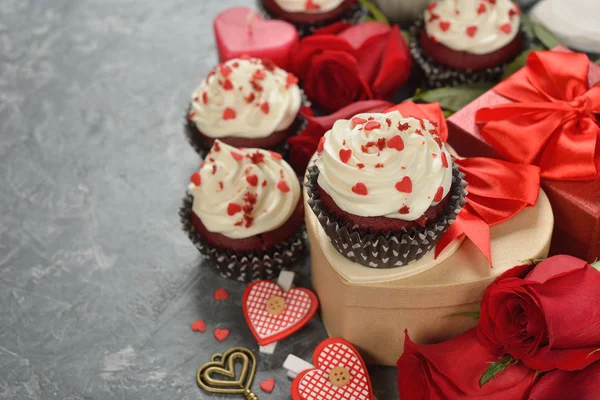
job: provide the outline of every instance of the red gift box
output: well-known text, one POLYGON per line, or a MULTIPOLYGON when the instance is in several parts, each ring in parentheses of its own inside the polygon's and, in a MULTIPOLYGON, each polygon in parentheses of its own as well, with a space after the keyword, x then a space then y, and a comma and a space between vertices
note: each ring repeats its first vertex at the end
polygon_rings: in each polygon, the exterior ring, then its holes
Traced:
MULTIPOLYGON (((543 179, 542 186, 549 198, 553 208, 555 219, 554 233, 550 250, 551 254, 570 254, 587 260, 591 262, 600 258, 600 180, 580 181, 563 181, 543 179)), ((475 120, 475 114, 481 108, 510 103, 510 100, 491 90, 486 93, 453 115, 448 120, 449 142, 456 151, 464 157, 483 156, 497 158, 503 158, 483 137, 475 120)), ((600 66, 590 63, 588 78, 590 87, 600 81, 600 66)), ((552 50, 560 52, 571 52, 565 48, 560 46, 552 50)), ((523 70, 516 73, 524 73, 523 70)))

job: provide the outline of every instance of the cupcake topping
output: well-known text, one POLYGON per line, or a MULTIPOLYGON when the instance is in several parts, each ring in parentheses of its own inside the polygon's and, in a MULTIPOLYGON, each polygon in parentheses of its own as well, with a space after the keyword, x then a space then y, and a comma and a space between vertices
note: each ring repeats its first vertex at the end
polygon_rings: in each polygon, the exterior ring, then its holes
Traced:
POLYGON ((222 234, 230 238, 241 239, 277 229, 286 222, 296 208, 300 195, 300 186, 296 175, 290 166, 276 153, 258 149, 236 149, 217 140, 197 172, 192 173, 188 190, 193 197, 193 211, 200 219, 208 231, 222 234))
POLYGON ((452 159, 443 142, 437 135, 435 127, 430 121, 414 118, 405 118, 397 111, 386 114, 360 114, 349 120, 338 120, 330 131, 325 134, 316 163, 319 170, 318 184, 328 194, 342 210, 355 215, 369 217, 382 216, 410 221, 419 219, 429 207, 438 203, 449 193, 452 180, 452 159))
POLYGON ((519 32, 520 12, 518 5, 510 0, 439 0, 429 5, 425 12, 425 28, 428 35, 431 39, 455 51, 466 51, 473 54, 487 54, 498 50, 511 42, 519 32))
POLYGON ((284 11, 289 12, 316 13, 328 12, 338 7, 345 0, 274 0, 276 4, 280 6, 284 11))
POLYGON ((301 105, 301 96, 296 77, 266 60, 241 58, 230 60, 214 69, 192 95, 191 111, 188 116, 202 133, 213 138, 221 138, 229 136, 248 138, 264 138, 275 132, 289 128, 295 120, 301 105))

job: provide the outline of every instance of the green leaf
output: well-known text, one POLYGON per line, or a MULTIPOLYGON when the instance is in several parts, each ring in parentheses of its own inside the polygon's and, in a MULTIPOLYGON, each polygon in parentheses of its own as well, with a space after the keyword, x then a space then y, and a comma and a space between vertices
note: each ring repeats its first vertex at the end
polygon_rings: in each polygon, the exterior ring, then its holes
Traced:
POLYGON ((511 357, 506 358, 502 358, 502 362, 494 362, 490 363, 490 365, 480 378, 479 383, 480 387, 482 387, 500 373, 504 371, 508 367, 513 364, 519 363, 518 361, 511 357))
POLYGON ((389 21, 383 12, 379 10, 379 9, 375 4, 368 0, 359 0, 360 4, 366 7, 369 12, 372 16, 373 20, 381 22, 390 25, 389 21))
POLYGON ((449 315, 449 317, 468 317, 476 319, 479 319, 480 315, 480 312, 460 312, 458 313, 454 313, 449 315))
POLYGON ((527 50, 522 53, 512 62, 507 66, 504 72, 502 79, 503 80, 507 78, 520 69, 525 66, 526 61, 529 54, 535 51, 544 50, 544 48, 537 46, 527 50))
POLYGON ((596 261, 590 264, 591 266, 600 271, 600 260, 596 260, 596 261))
POLYGON ((533 32, 535 36, 547 49, 551 49, 561 44, 559 40, 557 39, 555 35, 542 25, 535 23, 533 25, 533 32))
POLYGON ((439 102, 442 109, 448 110, 452 112, 456 112, 489 90, 494 85, 490 84, 471 84, 469 85, 464 85, 448 88, 441 88, 415 93, 412 100, 428 103, 439 102))

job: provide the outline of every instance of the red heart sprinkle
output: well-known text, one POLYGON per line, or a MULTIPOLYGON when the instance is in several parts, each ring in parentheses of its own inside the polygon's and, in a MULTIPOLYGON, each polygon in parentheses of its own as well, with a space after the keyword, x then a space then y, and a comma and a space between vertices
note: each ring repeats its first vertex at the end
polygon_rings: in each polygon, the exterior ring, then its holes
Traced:
POLYGON ((226 78, 231 74, 232 70, 229 66, 221 65, 220 67, 220 71, 222 75, 226 78))
POLYGON ((263 80, 266 76, 266 75, 263 71, 259 70, 255 71, 252 77, 252 79, 259 80, 263 80))
POLYGON ((362 169, 366 166, 362 163, 357 163, 356 166, 357 168, 362 169))
POLYGON ((206 92, 205 91, 202 95, 202 99, 204 104, 208 104, 208 93, 206 92))
POLYGON ((239 161, 243 159, 243 156, 240 154, 236 152, 232 152, 230 153, 233 158, 237 161, 239 161))
POLYGON ((228 205, 227 212, 229 216, 232 216, 241 211, 242 211, 242 207, 239 204, 235 203, 229 203, 228 205))
POLYGON ((233 86, 230 80, 228 79, 226 79, 223 83, 223 89, 226 90, 232 90, 233 88, 233 86))
POLYGON ((444 168, 448 168, 449 165, 448 162, 446 155, 443 151, 441 154, 441 158, 442 164, 444 167, 444 168))
POLYGON ((205 322, 202 320, 198 320, 191 324, 191 328, 193 331, 197 331, 203 333, 205 332, 206 328, 205 322))
POLYGON ((229 107, 225 109, 222 116, 223 120, 228 120, 237 118, 236 117, 236 111, 229 107))
POLYGON ((409 129, 410 127, 409 123, 408 122, 404 123, 399 122, 397 128, 400 131, 405 131, 409 129))
POLYGON ((514 5, 516 6, 510 10, 509 11, 509 18, 511 18, 516 15, 520 15, 520 7, 518 5, 514 5))
POLYGON ((381 128, 381 124, 379 122, 375 121, 368 121, 364 128, 367 131, 372 131, 372 130, 381 128))
POLYGON ((323 150, 325 142, 325 137, 321 137, 321 138, 318 145, 317 150, 318 153, 321 153, 323 150))
POLYGON ((507 34, 511 33, 512 29, 511 24, 507 23, 500 26, 500 30, 507 34))
POLYGON ((387 127, 390 127, 392 122, 390 118, 386 118, 386 120, 385 120, 387 125, 389 126, 387 127))
POLYGON ((405 205, 399 209, 398 213, 401 214, 408 214, 410 211, 409 207, 405 205))
POLYGON ((286 87, 288 87, 292 85, 297 84, 299 80, 298 79, 296 76, 291 73, 288 73, 286 80, 286 87))
POLYGON ((353 124, 358 125, 363 124, 367 122, 368 121, 364 119, 359 117, 355 117, 351 120, 353 124))
POLYGON ((320 6, 314 3, 313 0, 307 0, 305 6, 306 10, 317 10, 321 7, 320 6))
POLYGON ((252 186, 255 186, 255 188, 258 184, 258 179, 257 175, 253 174, 246 177, 246 181, 252 186))
POLYGON ((263 102, 260 107, 262 111, 266 114, 270 113, 269 112, 269 106, 268 102, 263 102))
POLYGON ((284 180, 278 181, 277 188, 284 193, 286 193, 290 191, 290 189, 286 181, 284 180))
POLYGON ((490 4, 495 5, 496 4, 496 0, 487 0, 490 4))
POLYGON ((252 103, 255 99, 255 94, 253 92, 248 95, 249 96, 244 97, 244 100, 248 103, 252 103))
POLYGON ((229 294, 226 290, 222 288, 218 288, 215 292, 214 295, 214 299, 218 301, 227 299, 228 297, 229 299, 229 294))
POLYGON ((282 160, 282 158, 283 158, 281 154, 273 151, 269 151, 270 154, 272 158, 276 159, 277 160, 282 160))
POLYGON ((446 21, 440 21, 439 26, 441 30, 445 32, 446 31, 450 28, 450 22, 446 21))
POLYGON ((395 149, 398 151, 402 151, 404 148, 404 143, 400 135, 396 135, 389 140, 388 139, 387 146, 390 148, 395 149))
POLYGON ((272 378, 267 379, 267 380, 260 382, 260 387, 264 392, 271 393, 274 389, 275 384, 275 380, 272 378))
POLYGON ((477 26, 469 26, 466 30, 467 35, 470 37, 474 37, 478 29, 477 26))
POLYGON ((481 3, 478 8, 477 11, 478 15, 485 13, 487 9, 484 3, 481 3))
POLYGON ((438 3, 431 3, 427 8, 428 11, 431 12, 436 8, 437 4, 438 3))
POLYGON ((410 193, 412 192, 412 181, 409 176, 405 176, 401 181, 396 183, 395 187, 399 192, 410 193))
POLYGON ((230 332, 228 329, 223 329, 218 328, 214 329, 213 333, 216 339, 220 342, 224 340, 228 337, 230 332))
POLYGON ((194 172, 190 177, 190 182, 194 184, 196 186, 200 186, 201 182, 201 177, 199 173, 200 172, 194 172))
POLYGON ((347 163, 347 162, 350 158, 352 154, 352 150, 348 149, 342 149, 339 151, 339 155, 340 159, 343 163, 347 163))
POLYGON ((433 200, 436 202, 440 202, 442 199, 443 192, 443 188, 441 187, 439 187, 435 195, 433 200))
POLYGON ((365 184, 361 182, 358 182, 353 186, 351 190, 356 194, 361 195, 365 195, 365 196, 369 193, 365 184))

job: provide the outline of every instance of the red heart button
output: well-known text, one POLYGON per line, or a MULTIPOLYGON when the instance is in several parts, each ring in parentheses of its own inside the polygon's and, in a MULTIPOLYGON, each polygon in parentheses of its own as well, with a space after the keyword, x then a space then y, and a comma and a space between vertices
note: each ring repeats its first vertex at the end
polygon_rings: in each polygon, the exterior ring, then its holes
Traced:
POLYGON ((306 400, 311 399, 330 400, 339 399, 374 400, 370 379, 364 362, 359 354, 351 344, 341 338, 329 338, 317 346, 313 355, 313 363, 316 368, 303 371, 293 381, 291 391, 293 400, 306 400))
POLYGON ((254 57, 271 59, 276 65, 289 71, 291 54, 299 40, 298 34, 294 26, 284 21, 278 20, 264 21, 257 12, 245 7, 235 7, 224 11, 217 15, 213 24, 214 32, 220 61, 222 62, 245 55, 254 57))
POLYGON ((305 288, 293 288, 284 293, 275 282, 264 280, 252 283, 246 288, 242 301, 243 310, 247 323, 261 347, 279 341, 297 331, 309 321, 318 309, 318 300, 315 294, 305 288))

